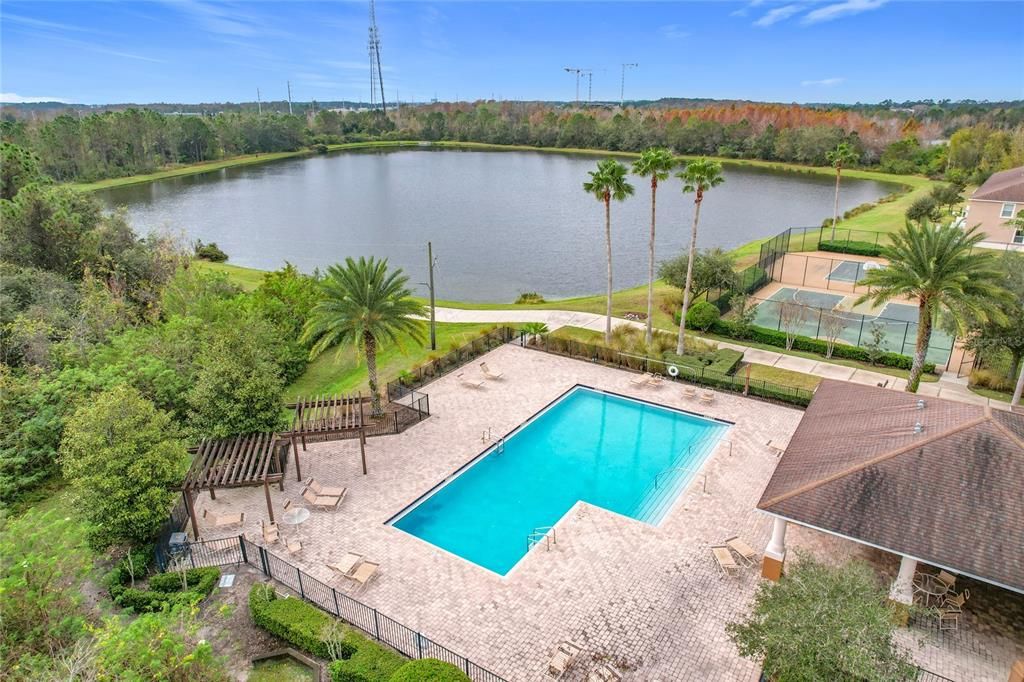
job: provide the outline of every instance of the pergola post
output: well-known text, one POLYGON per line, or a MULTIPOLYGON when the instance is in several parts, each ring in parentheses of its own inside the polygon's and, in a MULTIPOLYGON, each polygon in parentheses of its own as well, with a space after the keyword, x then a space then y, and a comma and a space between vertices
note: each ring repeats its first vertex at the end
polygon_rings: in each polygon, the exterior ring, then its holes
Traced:
MULTIPOLYGON (((291 440, 293 445, 296 475, 296 480, 300 482, 302 481, 301 468, 299 454, 298 449, 294 447, 295 442, 293 436, 291 440)), ((280 462, 280 457, 278 453, 278 458, 280 462)), ((283 485, 283 477, 282 479, 282 487, 283 485)))
MULTIPOLYGON (((280 476, 279 483, 279 490, 283 492, 284 490, 284 483, 285 477, 282 464, 280 449, 275 442, 271 446, 274 458, 275 458, 278 472, 280 476)), ((298 471, 298 460, 296 457, 296 468, 298 471)))
POLYGON ((762 564, 762 577, 778 582, 781 576, 786 552, 785 545, 785 537, 787 526, 787 520, 775 516, 773 524, 772 536, 764 552, 762 564))
POLYGON ((200 529, 196 515, 193 497, 191 489, 186 488, 182 491, 184 498, 187 512, 189 516, 192 525, 194 537, 197 541, 200 537, 200 529))
POLYGON ((913 605, 913 581, 917 568, 918 561, 904 555, 901 560, 898 574, 891 587, 889 594, 889 598, 893 601, 908 605, 913 605))
POLYGON ((275 522, 269 484, 268 480, 265 477, 263 485, 265 496, 268 511, 269 523, 275 523, 275 522))
POLYGON ((359 434, 359 438, 361 458, 362 470, 363 475, 367 475, 367 469, 365 445, 366 445, 365 427, 361 427, 359 434))

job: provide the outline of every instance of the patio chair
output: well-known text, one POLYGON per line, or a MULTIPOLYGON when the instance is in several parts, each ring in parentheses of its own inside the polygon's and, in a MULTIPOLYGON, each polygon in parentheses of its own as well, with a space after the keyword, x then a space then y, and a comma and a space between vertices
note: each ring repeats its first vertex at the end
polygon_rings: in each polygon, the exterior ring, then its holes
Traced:
POLYGON ((635 376, 630 380, 630 384, 636 386, 645 386, 649 384, 653 376, 648 373, 643 374, 635 376))
POLYGON ((319 496, 327 496, 344 498, 347 492, 347 488, 343 487, 336 487, 324 486, 318 482, 315 478, 311 477, 305 482, 306 486, 319 496))
POLYGON ((495 380, 500 380, 504 376, 502 372, 495 372, 491 370, 488 366, 486 362, 481 362, 480 365, 481 371, 483 375, 486 379, 495 380))
POLYGON ((364 587, 377 573, 381 564, 362 560, 351 573, 345 577, 355 582, 358 590, 364 587))
POLYGON ((958 610, 952 610, 940 609, 938 616, 938 625, 940 631, 948 630, 957 631, 959 630, 959 623, 962 612, 958 610))
POLYGON ((766 442, 766 446, 772 454, 773 454, 777 457, 782 455, 785 451, 785 447, 775 444, 774 440, 770 440, 766 442))
POLYGON ((348 552, 338 562, 326 564, 328 568, 344 577, 351 577, 352 574, 363 561, 363 555, 348 552))
POLYGON ((202 518, 209 521, 215 528, 219 528, 244 524, 244 512, 237 514, 218 515, 211 513, 205 507, 202 514, 202 518))
POLYGON ((686 398, 693 399, 697 397, 697 388, 691 385, 686 385, 683 390, 683 393, 686 398))
POLYGON ((655 388, 662 386, 664 378, 661 374, 657 373, 650 373, 649 378, 648 385, 655 388))
POLYGON ((456 375, 457 379, 462 386, 469 388, 478 389, 483 387, 484 382, 480 380, 476 380, 465 377, 464 373, 461 372, 456 375))
POLYGON ((266 522, 261 519, 260 522, 263 540, 265 544, 272 544, 278 542, 280 538, 279 529, 277 523, 270 523, 266 522))
POLYGON ((969 590, 965 589, 964 591, 951 597, 946 597, 940 609, 949 610, 962 611, 962 608, 970 596, 969 590))
POLYGON ((947 591, 951 591, 954 587, 956 582, 956 576, 947 572, 944 570, 940 570, 935 579, 946 587, 947 591))
POLYGON ((306 502, 315 507, 325 510, 335 510, 340 504, 344 497, 319 495, 307 487, 302 490, 301 495, 306 502))
POLYGON ((289 554, 293 555, 298 553, 302 551, 302 545, 300 541, 296 538, 290 538, 285 541, 285 548, 289 554))
POLYGON ((613 668, 608 664, 604 664, 599 667, 590 671, 585 682, 621 682, 622 676, 613 668))
POLYGON ((742 561, 751 566, 756 564, 756 554, 755 550, 737 536, 725 540, 724 544, 727 546, 738 555, 739 555, 742 561))
POLYGON ((583 651, 581 646, 573 642, 567 640, 558 644, 554 652, 549 661, 548 675, 557 679, 563 677, 576 661, 583 651))
POLYGON ((715 398, 715 394, 710 391, 703 391, 700 396, 700 403, 709 405, 714 403, 715 398))
POLYGON ((721 545, 719 546, 712 546, 711 550, 716 561, 720 568, 727 577, 737 577, 740 566, 736 562, 727 546, 721 545))

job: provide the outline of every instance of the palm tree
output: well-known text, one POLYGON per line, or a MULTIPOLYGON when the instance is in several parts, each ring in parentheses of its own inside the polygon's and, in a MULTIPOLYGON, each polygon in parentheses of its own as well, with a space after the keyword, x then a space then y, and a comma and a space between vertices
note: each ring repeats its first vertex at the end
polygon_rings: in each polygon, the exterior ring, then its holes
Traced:
POLYGON ((634 193, 634 187, 626 181, 627 168, 615 159, 607 159, 598 163, 597 171, 590 171, 591 181, 583 183, 583 189, 600 201, 604 202, 605 208, 605 225, 607 268, 607 296, 605 342, 610 344, 611 338, 612 298, 612 265, 610 203, 613 198, 618 201, 622 201, 634 193))
POLYGON ((655 268, 656 203, 656 194, 659 181, 667 180, 672 169, 677 165, 677 161, 668 149, 652 147, 643 151, 640 157, 632 166, 632 172, 638 176, 651 178, 651 213, 649 247, 649 272, 646 329, 646 344, 651 344, 653 337, 653 311, 655 268))
POLYGON ((934 227, 926 221, 917 223, 907 220, 903 229, 891 235, 891 244, 883 248, 882 254, 890 263, 885 267, 869 270, 859 283, 868 287, 869 291, 858 299, 854 305, 870 300, 877 306, 896 298, 911 297, 918 299, 918 322, 915 351, 906 391, 917 392, 935 321, 939 314, 962 334, 968 320, 1005 322, 1005 316, 998 307, 1011 296, 1001 285, 1002 276, 992 253, 973 249, 986 236, 975 226, 966 231, 951 225, 934 227))
POLYGON ((371 414, 376 417, 383 415, 377 372, 377 350, 384 342, 399 343, 401 335, 407 335, 417 342, 423 343, 423 324, 420 318, 427 314, 427 308, 411 298, 412 292, 407 286, 408 278, 400 268, 389 272, 387 260, 366 259, 361 256, 357 261, 348 257, 343 268, 337 264, 329 266, 321 285, 323 297, 312 309, 304 327, 302 337, 303 342, 315 340, 310 352, 310 359, 314 358, 336 344, 340 355, 342 343, 350 343, 365 353, 372 404, 371 414))
POLYGON ((839 215, 839 195, 841 171, 844 165, 852 164, 859 160, 859 154, 853 146, 846 142, 842 142, 837 145, 836 149, 826 153, 826 158, 836 170, 836 178, 834 208, 834 214, 832 224, 832 232, 831 239, 836 240, 836 227, 839 215))
POLYGON ((682 171, 675 175, 684 181, 683 194, 695 192, 695 212, 692 226, 685 285, 683 295, 683 300, 676 353, 682 355, 685 350, 685 339, 686 317, 690 303, 690 291, 693 275, 694 257, 696 250, 697 236, 701 205, 706 191, 723 183, 722 168, 720 163, 705 158, 701 158, 688 163, 682 171))

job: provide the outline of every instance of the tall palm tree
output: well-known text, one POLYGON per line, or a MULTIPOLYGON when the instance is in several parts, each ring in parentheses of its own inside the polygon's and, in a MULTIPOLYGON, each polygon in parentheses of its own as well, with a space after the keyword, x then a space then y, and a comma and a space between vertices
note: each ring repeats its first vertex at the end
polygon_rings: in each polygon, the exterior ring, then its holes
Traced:
POLYGON ((676 353, 682 355, 685 350, 685 339, 686 317, 690 303, 690 291, 692 283, 694 262, 701 206, 706 191, 723 183, 722 168, 720 163, 705 158, 701 158, 688 163, 683 170, 675 175, 683 180, 683 193, 695 193, 695 212, 691 232, 687 268, 676 353))
POLYGON ((854 163, 860 159, 859 154, 853 146, 846 142, 840 142, 835 149, 826 153, 826 158, 836 171, 836 182, 835 187, 834 210, 831 239, 836 240, 836 232, 839 213, 839 196, 841 172, 844 166, 854 163))
POLYGON ((634 193, 634 187, 626 181, 627 168, 615 159, 607 159, 599 162, 597 170, 589 172, 591 181, 583 183, 583 189, 605 204, 605 224, 607 271, 607 294, 605 342, 610 345, 611 339, 612 297, 612 258, 610 205, 613 198, 617 201, 622 201, 634 193))
POLYGON ((338 354, 342 352, 341 343, 351 343, 365 354, 372 403, 371 414, 376 417, 383 415, 377 372, 377 350, 384 343, 400 343, 400 336, 407 335, 417 342, 423 343, 423 324, 421 318, 427 314, 426 307, 411 298, 412 292, 407 286, 408 278, 400 268, 389 272, 387 260, 367 259, 361 257, 357 260, 348 257, 343 268, 337 264, 329 266, 321 285, 324 296, 312 309, 303 329, 302 338, 304 342, 315 340, 310 353, 311 360, 332 346, 338 346, 338 354))
POLYGON ((916 223, 907 220, 903 229, 891 235, 891 244, 883 248, 882 254, 890 263, 885 267, 869 270, 859 283, 868 287, 869 291, 858 299, 854 305, 870 300, 877 306, 899 297, 915 297, 918 301, 918 326, 914 356, 906 391, 917 392, 935 322, 939 314, 962 334, 968 320, 1005 322, 1005 316, 999 308, 1000 304, 1009 300, 1010 294, 1001 286, 1002 276, 992 253, 973 249, 986 236, 975 226, 966 231, 948 224, 936 227, 925 221, 916 223))
POLYGON ((651 191, 651 212, 649 246, 649 272, 646 329, 646 344, 651 344, 653 337, 653 312, 655 265, 656 207, 656 195, 659 181, 667 180, 672 169, 677 165, 677 161, 668 149, 653 147, 643 151, 640 157, 632 166, 632 173, 642 177, 650 177, 651 191))

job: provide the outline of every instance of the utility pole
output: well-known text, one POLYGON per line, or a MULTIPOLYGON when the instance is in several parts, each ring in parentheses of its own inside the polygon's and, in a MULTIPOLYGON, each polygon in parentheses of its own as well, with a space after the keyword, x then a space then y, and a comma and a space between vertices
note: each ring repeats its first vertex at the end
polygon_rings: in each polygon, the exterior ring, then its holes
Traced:
POLYGON ((624 108, 624 94, 625 76, 627 68, 637 68, 639 64, 635 63, 622 63, 622 71, 620 93, 620 108, 624 108))
POLYGON ((588 69, 584 72, 588 79, 588 103, 592 103, 592 79, 593 71, 588 69))
POLYGON ((584 71, 583 69, 572 67, 566 67, 563 69, 567 72, 576 74, 576 87, 575 102, 578 106, 579 102, 579 86, 580 76, 584 71))
POLYGON ((292 110, 292 101, 291 94, 290 81, 287 81, 288 103, 288 107, 289 115, 292 115, 293 111, 292 110))
POLYGON ((375 5, 374 0, 370 0, 369 7, 369 34, 368 47, 370 63, 371 79, 370 83, 371 89, 371 109, 374 109, 374 100, 376 96, 376 88, 379 87, 381 108, 383 113, 387 114, 380 55, 380 39, 375 17, 375 5))
POLYGON ((258 114, 262 114, 262 106, 261 102, 260 91, 258 87, 257 89, 258 113, 258 114))
POLYGON ((430 300, 430 342, 432 351, 436 350, 436 329, 435 306, 434 270, 435 260, 432 254, 432 243, 428 240, 428 284, 430 300))

